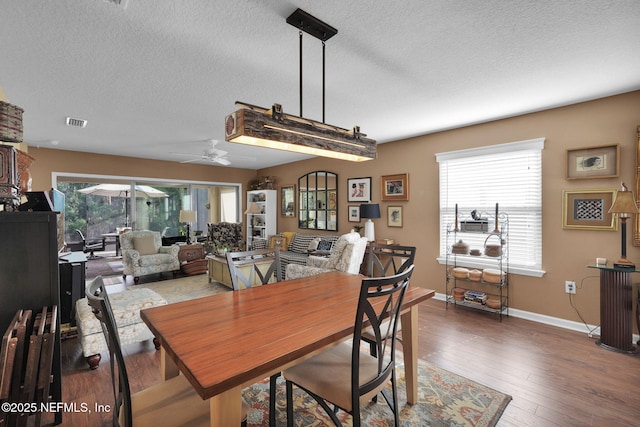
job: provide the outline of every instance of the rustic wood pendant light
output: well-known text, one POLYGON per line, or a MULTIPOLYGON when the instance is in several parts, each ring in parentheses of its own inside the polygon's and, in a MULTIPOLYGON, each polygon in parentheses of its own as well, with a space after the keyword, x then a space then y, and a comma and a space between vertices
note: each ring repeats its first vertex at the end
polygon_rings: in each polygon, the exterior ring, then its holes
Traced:
POLYGON ((281 105, 275 103, 270 110, 241 102, 235 102, 242 108, 225 117, 225 139, 230 142, 289 151, 352 161, 364 161, 376 158, 376 141, 361 133, 357 125, 351 130, 325 124, 325 41, 337 34, 338 30, 300 9, 298 9, 286 19, 288 23, 299 29, 300 47, 300 116, 292 116, 283 113, 281 105), (322 96, 322 122, 303 118, 302 51, 302 41, 303 31, 321 40, 323 49, 322 96))

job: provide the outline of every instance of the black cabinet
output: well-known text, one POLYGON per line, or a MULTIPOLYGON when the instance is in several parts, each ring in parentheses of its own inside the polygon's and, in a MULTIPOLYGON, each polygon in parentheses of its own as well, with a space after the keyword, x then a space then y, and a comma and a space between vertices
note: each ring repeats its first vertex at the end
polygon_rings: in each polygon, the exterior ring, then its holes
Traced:
POLYGON ((75 305, 77 300, 85 297, 86 265, 86 255, 82 252, 73 252, 59 258, 60 290, 60 316, 61 324, 68 324, 75 327, 75 305))
MULTIPOLYGON (((36 312, 41 311, 43 306, 60 306, 59 278, 57 244, 57 214, 53 212, 0 212, 0 330, 4 333, 18 309, 30 309, 36 312)), ((54 402, 62 402, 61 393, 60 325, 60 317, 58 316, 57 322, 52 371, 54 381, 50 390, 54 402)), ((55 416, 58 424, 61 420, 60 412, 55 416)))

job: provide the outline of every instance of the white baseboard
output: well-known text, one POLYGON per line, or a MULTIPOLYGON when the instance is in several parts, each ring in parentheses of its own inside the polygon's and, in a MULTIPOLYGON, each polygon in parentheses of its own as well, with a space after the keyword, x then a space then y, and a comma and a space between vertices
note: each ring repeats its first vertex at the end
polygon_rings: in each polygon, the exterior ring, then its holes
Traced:
MULTIPOLYGON (((545 315, 512 308, 509 308, 509 315, 515 317, 562 328, 584 333, 590 335, 594 335, 599 336, 601 327, 593 325, 586 325, 583 323, 545 315)), ((445 301, 445 294, 436 293, 434 299, 445 301)), ((637 342, 640 338, 640 336, 633 334, 633 343, 637 342)))

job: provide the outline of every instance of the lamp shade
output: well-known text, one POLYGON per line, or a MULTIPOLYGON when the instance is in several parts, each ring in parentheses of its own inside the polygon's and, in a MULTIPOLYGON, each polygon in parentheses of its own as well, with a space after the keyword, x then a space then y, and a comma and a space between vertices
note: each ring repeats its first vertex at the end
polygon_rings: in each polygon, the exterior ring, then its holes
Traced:
POLYGON ((245 210, 245 214, 260 214, 261 212, 260 207, 255 202, 251 202, 248 206, 246 212, 245 210))
POLYGON ((379 204, 361 204, 360 207, 360 217, 363 218, 380 218, 381 216, 380 211, 379 204))
POLYGON ((195 222, 196 220, 196 211, 190 210, 181 210, 179 216, 179 221, 184 223, 188 223, 195 222))
POLYGON ((616 195, 615 199, 608 213, 615 213, 622 217, 628 217, 633 214, 639 213, 632 191, 618 191, 616 195))

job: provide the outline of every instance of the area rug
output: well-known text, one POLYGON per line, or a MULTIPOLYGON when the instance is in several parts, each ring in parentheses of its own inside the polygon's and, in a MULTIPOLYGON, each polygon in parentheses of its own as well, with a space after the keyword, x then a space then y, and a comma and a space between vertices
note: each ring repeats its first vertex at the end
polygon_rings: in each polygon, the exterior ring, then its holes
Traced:
POLYGON ((197 275, 177 279, 165 280, 137 285, 134 285, 135 288, 139 287, 151 289, 161 295, 168 303, 172 303, 209 296, 225 292, 231 292, 232 290, 224 285, 214 282, 209 284, 207 275, 197 275))
POLYGON ((123 279, 122 275, 116 275, 118 276, 113 276, 103 277, 103 281, 106 286, 122 284, 123 283, 123 279))
MULTIPOLYGON (((418 365, 419 390, 417 403, 413 405, 406 404, 406 392, 404 370, 402 365, 397 366, 398 394, 401 426, 462 427, 486 427, 495 426, 506 407, 511 400, 510 396, 435 366, 420 359, 418 365)), ((330 426, 334 425, 324 411, 312 398, 294 386, 294 426, 330 426)), ((267 379, 244 390, 242 395, 252 408, 249 412, 247 422, 248 427, 267 426, 269 415, 269 381, 267 379)), ((362 426, 393 426, 393 415, 384 398, 379 397, 377 404, 372 402, 361 409, 362 426)), ((284 381, 280 376, 276 393, 276 414, 277 425, 286 426, 286 395, 284 381)), ((352 426, 352 417, 343 411, 337 413, 344 426, 352 426)))
POLYGON ((119 261, 107 262, 108 266, 110 267, 112 271, 117 273, 119 272, 123 272, 123 264, 121 260, 119 261))

